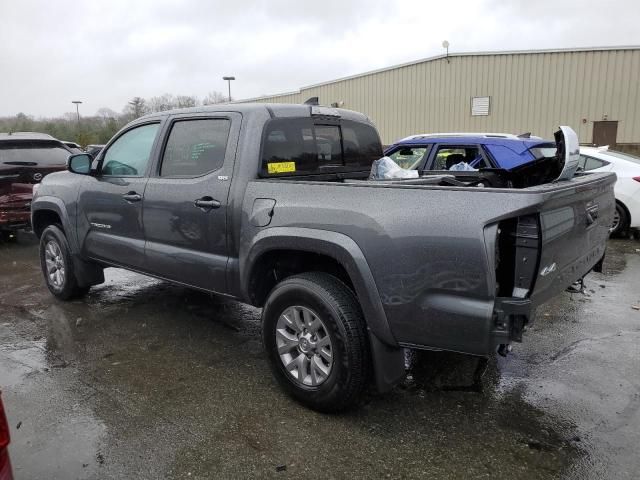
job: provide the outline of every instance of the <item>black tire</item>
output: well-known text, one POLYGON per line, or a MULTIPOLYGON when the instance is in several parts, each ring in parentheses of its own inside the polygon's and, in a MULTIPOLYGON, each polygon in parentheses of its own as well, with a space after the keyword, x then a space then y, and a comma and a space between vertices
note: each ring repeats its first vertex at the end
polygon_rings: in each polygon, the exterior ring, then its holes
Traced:
POLYGON ((610 229, 610 235, 613 237, 618 237, 622 236, 627 233, 629 226, 629 222, 630 220, 626 210, 622 204, 616 202, 616 214, 619 219, 616 226, 610 229))
POLYGON ((270 293, 263 310, 263 341, 275 378, 286 392, 301 403, 315 410, 328 413, 342 411, 358 405, 368 385, 371 365, 366 325, 360 306, 353 292, 343 283, 334 276, 319 272, 309 272, 290 277, 276 285, 270 293), (303 385, 288 372, 278 352, 276 336, 276 327, 278 320, 285 310, 294 306, 303 306, 315 312, 324 324, 331 341, 333 363, 330 372, 324 381, 318 386, 303 385))
POLYGON ((39 249, 41 266, 46 285, 52 294, 59 299, 65 301, 80 297, 84 295, 89 291, 89 287, 85 286, 79 286, 77 282, 74 270, 74 266, 71 252, 65 235, 61 228, 55 225, 49 225, 43 232, 40 239, 40 247, 39 249), (60 264, 64 267, 64 276, 59 286, 50 277, 47 271, 46 255, 45 250, 52 242, 59 250, 61 259, 60 264))

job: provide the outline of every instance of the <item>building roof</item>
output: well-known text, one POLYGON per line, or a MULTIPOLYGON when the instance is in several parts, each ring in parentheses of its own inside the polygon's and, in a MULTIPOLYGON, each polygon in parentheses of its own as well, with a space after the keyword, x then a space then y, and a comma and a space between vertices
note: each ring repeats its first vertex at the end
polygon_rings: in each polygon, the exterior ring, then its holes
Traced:
POLYGON ((564 53, 581 52, 605 51, 626 50, 640 50, 640 45, 628 45, 624 46, 609 46, 542 49, 495 51, 464 52, 443 54, 394 65, 361 73, 300 87, 298 90, 268 95, 263 95, 239 101, 247 102, 264 98, 271 98, 290 95, 300 94, 302 90, 309 89, 384 72, 423 63, 447 58, 477 56, 515 55, 534 54, 564 53))

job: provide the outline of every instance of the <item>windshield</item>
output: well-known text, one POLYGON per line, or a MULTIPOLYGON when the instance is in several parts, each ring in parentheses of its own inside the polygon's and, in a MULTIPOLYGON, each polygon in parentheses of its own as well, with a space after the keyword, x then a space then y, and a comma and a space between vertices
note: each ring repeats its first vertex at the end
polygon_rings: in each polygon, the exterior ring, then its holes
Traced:
POLYGON ((12 165, 17 166, 62 166, 66 165, 67 159, 71 153, 57 142, 4 142, 0 143, 0 166, 12 165))
POLYGON ((640 164, 640 157, 612 150, 602 151, 603 154, 610 155, 617 158, 638 164, 640 164))

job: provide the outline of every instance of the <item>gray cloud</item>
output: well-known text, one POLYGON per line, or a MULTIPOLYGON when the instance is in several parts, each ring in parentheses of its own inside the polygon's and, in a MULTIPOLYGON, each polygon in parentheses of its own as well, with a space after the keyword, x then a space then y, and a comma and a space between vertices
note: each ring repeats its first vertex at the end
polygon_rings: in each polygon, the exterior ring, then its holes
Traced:
POLYGON ((441 40, 449 39, 452 51, 501 50, 627 44, 640 44, 640 30, 636 25, 640 7, 636 0, 623 0, 593 4, 572 0, 543 1, 503 0, 432 2, 421 1, 324 0, 222 1, 190 0, 179 2, 163 0, 92 2, 20 0, 0 5, 0 116, 23 112, 35 115, 58 115, 71 110, 70 101, 77 98, 85 102, 81 110, 90 115, 102 106, 120 110, 132 96, 149 97, 167 92, 203 96, 210 90, 226 91, 221 76, 231 74, 238 78, 232 87, 234 97, 243 98, 298 89, 298 87, 389 65, 442 53, 441 40))

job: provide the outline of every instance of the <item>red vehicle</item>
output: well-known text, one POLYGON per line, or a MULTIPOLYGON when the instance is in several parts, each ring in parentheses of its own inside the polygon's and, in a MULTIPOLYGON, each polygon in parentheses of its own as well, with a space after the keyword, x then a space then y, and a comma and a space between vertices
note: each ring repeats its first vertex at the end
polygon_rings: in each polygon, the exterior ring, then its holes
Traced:
POLYGON ((10 442, 10 438, 9 429, 4 410, 4 407, 0 396, 0 480, 13 480, 12 470, 8 450, 8 446, 10 442))
POLYGON ((0 133, 0 235, 9 236, 17 230, 30 227, 30 207, 34 184, 38 183, 49 173, 66 169, 67 157, 73 153, 66 145, 47 134, 28 132, 17 132, 13 133, 0 133))

